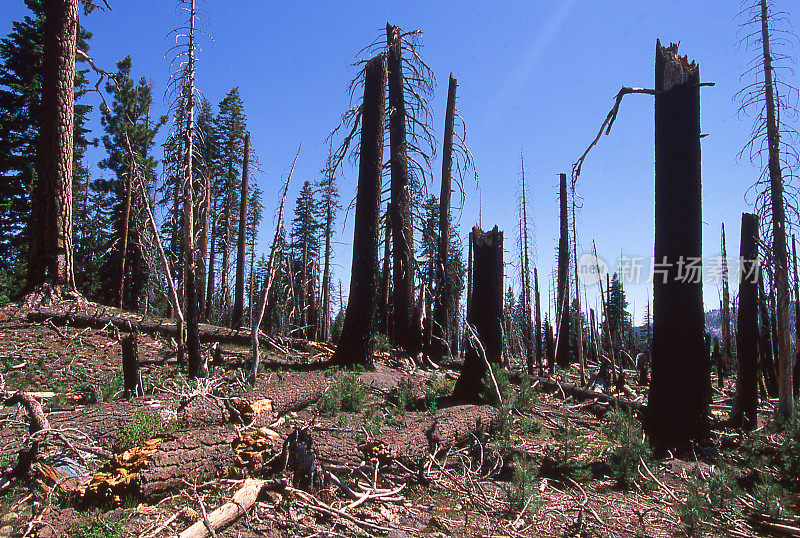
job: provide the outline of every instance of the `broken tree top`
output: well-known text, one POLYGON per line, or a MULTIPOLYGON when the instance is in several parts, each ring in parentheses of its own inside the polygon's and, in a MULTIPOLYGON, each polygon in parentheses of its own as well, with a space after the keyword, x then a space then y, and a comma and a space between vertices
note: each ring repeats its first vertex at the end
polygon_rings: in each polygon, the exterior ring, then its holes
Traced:
POLYGON ((682 56, 678 54, 679 43, 671 43, 667 48, 661 45, 660 39, 657 39, 657 57, 659 62, 663 62, 663 70, 656 70, 657 73, 662 73, 662 77, 657 77, 655 90, 660 91, 667 91, 678 85, 690 82, 697 83, 699 74, 699 66, 695 61, 689 62, 686 55, 682 56))

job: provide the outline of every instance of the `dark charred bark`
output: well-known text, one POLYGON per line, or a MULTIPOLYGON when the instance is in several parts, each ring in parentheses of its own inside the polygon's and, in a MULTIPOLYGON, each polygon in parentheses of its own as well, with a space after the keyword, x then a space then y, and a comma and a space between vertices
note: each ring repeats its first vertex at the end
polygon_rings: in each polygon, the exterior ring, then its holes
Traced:
POLYGON ((414 285, 413 234, 411 209, 412 189, 408 168, 406 121, 406 112, 404 89, 401 28, 387 24, 388 107, 391 112, 389 120, 390 144, 391 191, 391 213, 393 256, 393 316, 395 344, 403 348, 411 355, 415 355, 420 343, 414 341, 416 333, 413 328, 414 285))
POLYGON ((234 303, 232 316, 231 327, 237 328, 243 325, 244 300, 244 286, 246 229, 248 194, 249 159, 250 147, 250 133, 245 133, 244 155, 241 185, 241 192, 238 229, 236 269, 234 296, 234 303))
POLYGON ((764 290, 763 275, 759 269, 760 275, 758 284, 759 292, 758 298, 759 312, 759 346, 760 368, 763 374, 765 385, 769 397, 777 397, 778 389, 773 357, 773 348, 770 325, 770 318, 767 305, 767 297, 764 290))
POLYGON ((542 331, 541 308, 540 302, 541 298, 539 290, 538 275, 538 269, 534 267, 534 285, 535 307, 535 352, 539 366, 539 375, 544 376, 544 359, 542 351, 542 331))
POLYGON ((749 431, 757 426, 756 416, 758 401, 758 289, 755 279, 759 277, 758 264, 758 216, 745 213, 742 217, 740 249, 740 258, 741 262, 739 290, 738 294, 739 302, 737 324, 737 369, 736 390, 729 423, 732 427, 741 427, 749 431))
POLYGON ((721 348, 723 369, 722 373, 723 377, 730 370, 732 362, 731 351, 731 318, 730 307, 729 276, 727 262, 727 255, 725 231, 724 222, 722 225, 722 247, 721 251, 722 263, 722 307, 721 311, 722 319, 722 344, 721 348))
POLYGON ((667 264, 663 274, 658 274, 654 280, 652 376, 645 425, 651 444, 660 449, 685 446, 691 442, 704 442, 708 436, 708 405, 709 401, 708 356, 704 344, 705 323, 702 294, 702 278, 681 278, 679 262, 700 261, 702 254, 702 229, 699 66, 678 55, 678 45, 662 47, 660 41, 656 45, 655 108, 655 263, 667 264))
POLYGON ((792 253, 794 284, 794 290, 795 330, 795 348, 793 358, 794 362, 793 369, 793 389, 796 400, 800 394, 800 361, 797 359, 800 354, 800 282, 798 279, 798 267, 795 236, 792 234, 792 253))
POLYGON ((201 320, 206 320, 206 289, 207 267, 207 255, 210 224, 211 194, 211 185, 210 174, 206 173, 204 177, 202 202, 200 206, 200 213, 199 217, 200 225, 200 229, 198 234, 197 255, 197 281, 198 301, 201 320))
POLYGON ((545 356, 549 374, 552 375, 555 373, 555 344, 553 336, 553 329, 548 318, 546 318, 544 325, 545 333, 544 338, 545 356))
POLYGON ((354 228, 353 255, 351 274, 350 293, 340 339, 331 363, 345 366, 361 365, 371 369, 373 365, 373 355, 375 320, 377 301, 376 276, 378 272, 378 235, 383 154, 385 109, 384 104, 386 88, 386 61, 382 55, 369 60, 365 68, 364 96, 362 110, 361 148, 354 228))
POLYGON ((392 326, 390 319, 391 265, 391 246, 390 203, 388 203, 385 215, 385 231, 384 246, 383 265, 381 285, 379 297, 378 316, 378 331, 387 336, 393 342, 393 338, 391 333, 392 326))
POLYGON ((558 314, 556 361, 560 367, 568 367, 570 362, 570 323, 569 260, 570 256, 569 249, 569 236, 567 198, 567 176, 563 172, 560 176, 560 233, 558 253, 557 296, 558 314))
POLYGON ((143 396, 143 389, 141 375, 138 364, 138 337, 135 332, 122 338, 121 343, 122 364, 124 379, 124 389, 123 396, 126 400, 136 396, 143 396))
POLYGON ((30 226, 31 230, 26 291, 31 291, 47 282, 71 289, 75 288, 72 237, 72 189, 75 61, 78 20, 78 0, 44 0, 45 14, 40 113, 40 126, 36 165, 37 178, 33 185, 30 226))
POLYGON ((473 249, 473 296, 470 309, 467 313, 467 323, 472 327, 480 343, 480 347, 474 338, 470 338, 462 370, 454 389, 453 396, 456 400, 468 402, 482 401, 482 385, 484 376, 488 373, 486 362, 493 365, 500 365, 502 358, 503 265, 503 235, 496 226, 490 232, 484 232, 476 226, 472 229, 473 249))
POLYGON ((451 73, 449 80, 448 98, 446 109, 440 199, 438 259, 436 268, 437 278, 437 290, 432 327, 433 335, 433 360, 442 360, 450 355, 448 330, 449 326, 449 313, 451 294, 449 259, 450 225, 450 216, 452 185, 452 154, 454 123, 457 88, 457 81, 451 73))

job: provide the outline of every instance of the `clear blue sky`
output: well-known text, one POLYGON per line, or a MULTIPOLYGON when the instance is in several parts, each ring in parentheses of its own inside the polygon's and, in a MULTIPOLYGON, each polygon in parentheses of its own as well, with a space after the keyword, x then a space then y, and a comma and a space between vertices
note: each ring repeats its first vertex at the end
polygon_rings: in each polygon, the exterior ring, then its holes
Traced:
MULTIPOLYGON (((271 216, 278 203, 278 191, 300 141, 303 145, 289 196, 290 211, 303 179, 316 179, 328 153, 325 138, 349 103, 346 88, 358 50, 383 33, 386 22, 424 31, 423 56, 436 73, 438 83, 433 105, 436 132, 441 136, 449 72, 459 79, 459 108, 466 121, 480 179, 483 228, 498 225, 505 233, 507 275, 516 284, 517 201, 521 150, 525 157, 536 260, 545 301, 557 243, 557 173, 568 171, 598 130, 621 86, 653 87, 655 42, 681 41, 680 51, 699 62, 701 79, 717 85, 702 91, 703 169, 704 255, 719 255, 720 223, 726 222, 729 256, 738 256, 740 213, 753 209, 745 195, 759 171, 736 158, 750 131, 750 119, 737 119, 734 97, 751 54, 736 47, 738 1, 580 2, 574 0, 529 2, 284 2, 199 0, 211 38, 201 38, 197 82, 204 95, 216 104, 232 86, 240 87, 254 147, 264 171, 255 177, 266 193, 259 249, 267 250, 274 226, 271 216)), ((627 95, 611 135, 603 138, 586 162, 578 188, 584 204, 579 214, 579 248, 588 249, 595 238, 600 256, 613 263, 619 255, 652 257, 654 232, 653 97, 644 95, 627 95)), ((130 53, 135 75, 152 79, 157 97, 161 97, 169 75, 167 32, 181 22, 181 15, 171 0, 109 0, 113 10, 91 14, 81 22, 93 33, 91 54, 98 64, 113 70, 115 62, 130 53)), ((352 235, 352 212, 346 225, 337 225, 336 277, 348 286, 352 235)), ((0 31, 4 35, 26 11, 22 0, 4 0, 0 31)), ((478 194, 471 184, 461 220, 462 237, 478 217, 478 194)), ((626 286, 639 321, 652 284, 626 286)), ((346 168, 339 184, 345 206, 354 196, 357 176, 355 168, 346 168)), ((717 284, 706 284, 704 292, 707 309, 719 306, 717 284)), ((798 28, 800 8, 785 0, 776 0, 777 7, 792 10, 793 27, 798 28)), ((99 148, 87 154, 94 173, 104 152, 99 148)), ((432 192, 439 194, 440 161, 436 159, 432 192)), ((94 121, 95 136, 101 136, 99 121, 94 121)), ((156 108, 166 110, 162 98, 156 108)), ((795 44, 791 54, 800 56, 795 44)))

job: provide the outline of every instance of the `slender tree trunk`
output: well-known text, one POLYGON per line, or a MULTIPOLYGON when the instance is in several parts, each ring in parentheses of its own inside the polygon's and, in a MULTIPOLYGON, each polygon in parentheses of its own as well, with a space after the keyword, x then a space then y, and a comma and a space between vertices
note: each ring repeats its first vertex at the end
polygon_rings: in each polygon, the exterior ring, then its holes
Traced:
POLYGON ((796 245, 795 236, 792 234, 792 253, 794 280, 794 292, 795 328, 795 347, 793 357, 794 362, 793 369, 793 387, 795 399, 800 395, 800 360, 797 359, 800 355, 800 281, 798 281, 798 265, 796 251, 796 245))
POLYGON ((204 319, 208 322, 212 322, 214 314, 214 298, 215 276, 215 262, 217 230, 217 204, 215 198, 214 205, 214 214, 212 218, 210 243, 208 269, 207 281, 205 297, 205 301, 204 319))
POLYGON ((471 308, 472 300, 472 286, 473 282, 472 275, 473 253, 473 240, 472 231, 470 231, 468 235, 468 256, 467 279, 467 293, 466 304, 467 312, 469 312, 471 308))
POLYGON ((322 283, 322 308, 320 340, 326 342, 330 340, 331 297, 330 264, 332 249, 331 242, 332 236, 333 214, 333 202, 329 193, 326 201, 325 240, 325 254, 322 283))
POLYGON ((460 401, 474 402, 482 399, 481 394, 484 377, 488 374, 487 364, 500 365, 502 358, 503 269, 503 235, 496 226, 488 232, 484 232, 476 226, 472 229, 474 264, 474 277, 473 300, 467 315, 467 322, 477 334, 478 343, 472 337, 466 352, 464 365, 454 388, 453 398, 460 401))
POLYGON ((373 355, 375 320, 377 301, 376 276, 378 272, 378 246, 381 180, 384 140, 386 79, 387 65, 383 56, 379 55, 367 62, 365 70, 364 97, 362 107, 361 149, 354 229, 353 256, 349 299, 339 342, 331 362, 343 366, 361 365, 373 369, 373 355))
POLYGON ((758 286, 759 290, 758 302, 759 306, 759 347, 761 367, 767 392, 770 398, 778 395, 778 386, 775 372, 772 339, 770 325, 770 318, 767 305, 767 297, 764 289, 763 278, 759 278, 758 286))
POLYGON ((542 350, 542 335, 541 304, 541 299, 539 290, 538 273, 538 269, 534 267, 534 284, 535 306, 535 321, 536 325, 535 334, 535 354, 536 354, 539 366, 539 375, 543 377, 544 373, 543 369, 544 361, 542 350))
POLYGON ((388 54, 388 105, 391 112, 389 121, 391 182, 391 213, 393 248, 393 289, 394 333, 395 343, 404 348, 410 355, 415 355, 420 343, 415 341, 412 316, 414 308, 414 285, 413 232, 411 208, 412 192, 408 168, 406 132, 406 108, 404 96, 404 86, 401 29, 388 23, 386 27, 388 54))
POLYGON ((763 49, 763 59, 765 91, 766 124, 768 147, 768 166, 770 181, 770 197, 772 221, 772 231, 775 286, 777 294, 777 320, 778 342, 777 370, 778 376, 778 412, 785 417, 789 416, 793 409, 794 402, 793 393, 791 345, 789 310, 790 305, 788 273, 788 260, 783 182, 780 157, 780 133, 776 117, 776 106, 774 92, 772 58, 770 50, 769 14, 766 0, 761 0, 761 34, 763 49))
POLYGON ((556 361, 560 367, 568 367, 570 362, 570 341, 569 336, 570 330, 569 277, 569 237, 567 195, 567 177, 563 172, 560 176, 560 235, 558 251, 557 300, 559 314, 556 356, 556 361))
POLYGON ((70 289, 75 289, 72 235, 72 194, 75 60, 78 22, 78 0, 44 0, 45 14, 40 113, 40 127, 36 165, 37 176, 32 193, 31 232, 26 291, 31 291, 47 282, 70 289))
POLYGON ((128 244, 129 230, 130 213, 132 193, 133 156, 129 155, 130 160, 128 170, 125 186, 125 201, 122 220, 122 236, 120 256, 120 263, 117 278, 117 307, 122 309, 124 300, 124 289, 126 262, 128 244))
POLYGON ((249 163, 250 143, 250 134, 246 133, 245 138, 243 167, 242 171, 241 192, 238 232, 236 270, 235 281, 234 302, 231 327, 237 328, 243 325, 244 297, 245 250, 246 234, 246 222, 247 216, 249 163))
POLYGON ((684 446, 692 441, 703 442, 708 438, 708 406, 709 400, 708 357, 704 342, 705 324, 702 293, 702 278, 698 276, 687 278, 679 273, 680 263, 695 262, 700 266, 702 253, 702 229, 699 66, 678 55, 678 46, 662 47, 659 41, 656 47, 655 108, 655 263, 666 264, 663 272, 654 278, 652 377, 645 424, 652 446, 661 449, 684 446))
POLYGON ((198 235, 198 241, 196 258, 197 260, 197 281, 198 301, 200 316, 201 321, 205 319, 205 310, 206 298, 207 256, 209 232, 210 220, 210 204, 211 192, 210 173, 204 174, 202 202, 200 206, 200 229, 198 235))
POLYGON ((741 427, 749 431, 757 426, 756 416, 758 401, 758 288, 755 280, 759 278, 758 261, 758 216, 745 213, 742 217, 740 249, 741 266, 738 298, 739 302, 737 325, 737 369, 736 390, 728 425, 734 427, 741 427))
POLYGON ((186 149, 184 184, 184 256, 185 270, 187 350, 188 360, 188 375, 190 379, 207 376, 207 372, 201 356, 198 328, 199 307, 196 289, 197 282, 195 272, 193 175, 192 166, 193 160, 194 71, 194 28, 196 15, 195 0, 191 0, 189 22, 190 20, 187 67, 187 120, 185 138, 186 149))
POLYGON ((732 365, 731 348, 731 318, 730 307, 729 276, 727 262, 727 256, 726 241, 724 223, 722 225, 722 247, 721 251, 722 257, 722 330, 722 346, 723 374, 727 373, 730 369, 732 365))
POLYGON ((523 309, 524 318, 523 323, 523 338, 525 345, 525 354, 528 374, 533 374, 534 366, 534 349, 532 343, 531 319, 532 315, 531 302, 530 269, 527 212, 527 199, 525 179, 524 163, 522 163, 522 212, 523 228, 522 232, 523 254, 523 294, 525 305, 523 309))
POLYGON ((440 198, 438 260, 436 265, 437 285, 438 291, 435 304, 432 328, 433 334, 433 350, 434 360, 441 360, 450 355, 448 329, 449 311, 451 300, 451 292, 449 258, 450 224, 450 218, 452 183, 452 151, 457 85, 457 79, 450 73, 445 122, 442 168, 442 178, 440 198))
POLYGON ((573 239, 573 256, 576 294, 576 311, 575 328, 577 340, 577 351, 579 367, 579 378, 581 386, 586 385, 583 345, 583 328, 580 295, 578 272, 577 247, 577 241, 576 206, 574 189, 573 187, 572 198, 572 211, 573 217, 572 221, 573 239))
POLYGON ((385 215, 385 229, 384 248, 382 277, 379 300, 378 316, 379 320, 379 332, 389 337, 390 341, 394 340, 392 334, 392 324, 390 321, 390 316, 391 266, 391 246, 390 203, 388 203, 385 215))

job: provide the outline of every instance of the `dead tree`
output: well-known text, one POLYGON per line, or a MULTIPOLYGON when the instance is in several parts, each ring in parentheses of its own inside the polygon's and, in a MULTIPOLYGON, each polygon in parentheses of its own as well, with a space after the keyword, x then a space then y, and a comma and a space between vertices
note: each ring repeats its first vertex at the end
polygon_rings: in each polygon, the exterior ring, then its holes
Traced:
POLYGON ((434 308, 434 317, 432 326, 434 346, 433 353, 435 360, 441 360, 450 355, 448 342, 450 341, 448 332, 450 315, 449 310, 452 296, 450 281, 449 253, 450 231, 450 215, 452 184, 453 142, 457 85, 457 79, 450 73, 448 95, 445 119, 444 141, 442 165, 442 177, 439 206, 439 229, 438 260, 436 266, 437 287, 438 291, 434 308))
POLYGON ((211 186, 211 173, 207 171, 203 177, 203 194, 199 210, 199 223, 200 229, 198 233, 197 250, 197 279, 198 301, 200 312, 200 319, 206 321, 206 281, 208 269, 207 256, 211 214, 211 199, 212 195, 211 186))
POLYGON ((373 368, 373 354, 375 319, 377 300, 375 276, 378 272, 378 238, 383 151, 387 62, 382 54, 368 61, 365 68, 364 97, 361 106, 361 133, 359 175, 356 203, 350 293, 339 343, 330 363, 345 366, 363 365, 368 368, 373 368))
POLYGON ((702 294, 702 277, 698 275, 688 278, 679 272, 688 262, 700 267, 702 252, 702 230, 699 66, 678 55, 678 44, 663 47, 658 40, 656 47, 655 76, 655 260, 660 270, 654 279, 654 304, 652 374, 645 426, 652 445, 660 449, 685 446, 692 441, 705 441, 708 435, 708 358, 704 344, 705 323, 702 294))
POLYGON ((246 228, 247 214, 250 147, 250 134, 245 132, 244 153, 241 186, 241 193, 238 228, 236 268, 233 312, 231 320, 231 327, 236 328, 240 327, 243 321, 244 305, 244 287, 246 228))
POLYGON ((535 307, 535 322, 536 326, 535 331, 535 353, 539 366, 539 373, 540 377, 544 377, 543 366, 544 362, 542 350, 542 330, 541 309, 540 305, 541 299, 539 290, 538 275, 538 269, 534 267, 534 285, 535 307))
POLYGON ((140 370, 138 364, 138 336, 135 332, 121 339, 121 344, 122 364, 124 380, 124 387, 123 398, 128 399, 138 396, 143 396, 143 388, 140 370))
POLYGON ((538 352, 533 343, 532 326, 531 288, 530 277, 530 265, 528 233, 527 204, 527 196, 525 178, 524 162, 521 154, 521 191, 522 233, 520 238, 522 249, 521 270, 522 268, 522 279, 523 319, 521 328, 522 332, 527 372, 532 376, 534 372, 534 354, 538 352))
POLYGON ((557 300, 558 309, 556 362, 561 367, 568 367, 570 362, 570 340, 569 283, 570 279, 569 270, 569 235, 567 193, 567 177, 565 173, 561 173, 559 194, 560 204, 560 233, 558 249, 557 300))
POLYGON ((795 345, 793 375, 793 389, 796 400, 800 394, 800 360, 797 359, 800 355, 800 323, 797 322, 800 321, 800 281, 798 281, 798 264, 796 250, 796 245, 795 236, 792 234, 792 255, 793 265, 794 287, 795 315, 795 345))
POLYGON ((758 401, 758 288, 755 280, 759 277, 758 263, 758 216, 745 213, 742 217, 740 249, 740 258, 741 262, 738 298, 739 302, 737 324, 737 368, 736 391, 728 424, 733 427, 741 427, 749 431, 757 426, 756 416, 758 401))
POLYGON ((722 275, 722 307, 721 311, 722 323, 722 351, 723 375, 729 371, 732 363, 731 350, 731 320, 730 307, 729 276, 727 262, 727 256, 726 241, 724 224, 723 222, 721 234, 721 253, 722 275))
POLYGON ((489 373, 488 365, 500 365, 502 358, 503 267, 503 235, 496 226, 490 232, 484 232, 476 226, 472 229, 473 251, 473 296, 467 315, 467 323, 478 336, 470 339, 461 373, 454 388, 453 396, 456 400, 468 402, 480 401, 484 377, 489 373))
POLYGON ((117 307, 121 309, 123 308, 125 272, 129 234, 130 215, 132 195, 133 171, 133 165, 132 156, 129 163, 125 191, 125 200, 123 212, 123 222, 122 241, 120 255, 120 260, 117 278, 117 307))
POLYGON ((767 392, 770 397, 775 397, 778 393, 778 386, 775 371, 770 317, 767 304, 767 297, 764 289, 763 270, 758 282, 759 331, 759 350, 760 366, 767 392))
POLYGON ((575 301, 576 307, 576 314, 575 325, 577 348, 577 357, 579 365, 579 378, 581 386, 586 385, 583 343, 583 327, 580 296, 577 251, 577 232, 576 211, 577 207, 575 189, 575 182, 571 182, 572 206, 572 249, 574 269, 576 297, 575 301))
POLYGON ((381 285, 379 293, 378 316, 378 331, 385 335, 391 339, 390 305, 391 283, 391 234, 389 201, 385 214, 384 223, 385 234, 384 239, 383 268, 381 275, 381 285))
POLYGON ((41 77, 41 103, 39 109, 40 125, 36 164, 37 179, 33 184, 30 238, 26 292, 31 292, 47 283, 70 290, 75 288, 72 236, 72 190, 75 58, 78 23, 78 0, 46 0, 43 4, 45 17, 41 77))

